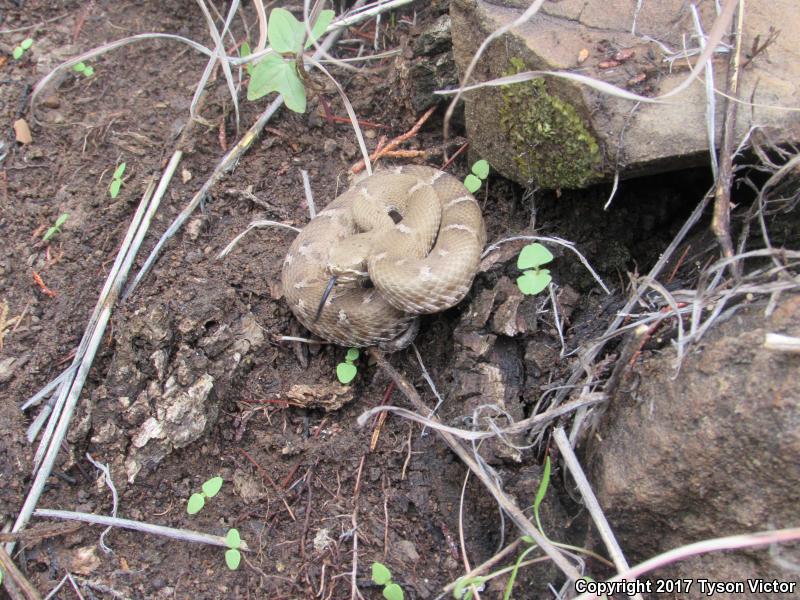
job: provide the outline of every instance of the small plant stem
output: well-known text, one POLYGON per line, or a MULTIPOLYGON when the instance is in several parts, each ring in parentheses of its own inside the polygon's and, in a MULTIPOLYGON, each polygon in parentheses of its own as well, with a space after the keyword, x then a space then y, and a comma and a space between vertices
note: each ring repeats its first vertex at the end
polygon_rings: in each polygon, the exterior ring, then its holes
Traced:
MULTIPOLYGON (((480 565, 477 566, 460 577, 459 579, 468 579, 480 575, 514 552, 522 542, 520 537, 499 552, 480 565)), ((442 595, 446 595, 456 587, 457 582, 452 582, 442 589, 442 595)))
MULTIPOLYGON (((67 520, 74 520, 97 525, 117 527, 192 543, 199 543, 227 548, 227 543, 225 537, 185 529, 181 529, 163 526, 132 520, 88 513, 47 509, 35 509, 33 516, 44 518, 51 518, 67 520)), ((242 541, 239 550, 250 551, 246 542, 242 541)))
MULTIPOLYGON (((530 521, 516 504, 492 479, 477 463, 469 452, 456 437, 446 431, 436 431, 446 443, 475 474, 487 488, 501 507, 522 532, 532 537, 542 549, 565 574, 570 579, 574 581, 582 577, 577 570, 566 558, 530 521)), ((416 391, 401 374, 392 367, 381 352, 372 347, 368 352, 408 398, 416 410, 424 414, 430 412, 416 391)))
MULTIPOLYGON (((730 191, 733 173, 733 150, 738 103, 730 100, 726 97, 725 101, 726 107, 723 129, 722 145, 720 153, 719 166, 715 190, 715 201, 713 214, 712 229, 721 248, 723 258, 730 258, 734 255, 734 251, 730 231, 730 191)), ((726 93, 736 99, 737 93, 741 52, 744 5, 743 0, 738 0, 738 24, 736 28, 736 41, 734 50, 731 54, 728 68, 729 72, 728 83, 726 93)), ((730 266, 732 276, 737 279, 741 274, 741 263, 733 262, 730 266)), ((734 5, 737 0, 728 0, 734 5)))
MULTIPOLYGON (((623 554, 621 549, 589 483, 566 435, 563 428, 559 426, 553 430, 553 438, 563 456, 565 463, 577 485, 586 506, 606 546, 618 572, 629 570, 629 565, 623 554)), ((637 593, 634 597, 642 600, 641 594, 637 593)))
POLYGON ((0 546, 0 569, 5 575, 3 581, 3 585, 12 600, 24 599, 31 600, 41 600, 41 596, 38 592, 17 567, 7 552, 0 546))

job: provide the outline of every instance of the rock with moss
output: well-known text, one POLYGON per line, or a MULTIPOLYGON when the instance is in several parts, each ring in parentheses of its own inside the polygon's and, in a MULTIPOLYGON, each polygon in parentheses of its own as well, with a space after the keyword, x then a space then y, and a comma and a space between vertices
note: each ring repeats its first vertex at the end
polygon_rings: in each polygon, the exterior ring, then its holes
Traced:
MULTIPOLYGON (((464 96, 465 122, 472 150, 490 163, 501 174, 528 186, 553 189, 579 188, 620 175, 630 177, 709 163, 709 144, 706 126, 706 92, 701 78, 668 102, 638 104, 561 78, 547 77, 521 83, 469 91, 464 96)), ((696 37, 689 5, 679 0, 644 3, 634 16, 635 3, 628 0, 546 2, 534 17, 490 44, 478 62, 469 83, 473 84, 525 71, 569 71, 594 78, 639 95, 653 97, 675 88, 688 74, 683 61, 670 62, 670 48, 678 50, 696 37)), ((792 9, 795 0, 754 0, 748 3, 744 27, 744 49, 758 48, 769 40, 766 50, 745 52, 746 67, 740 73, 738 96, 754 103, 753 109, 739 110, 735 133, 736 145, 755 126, 766 128, 770 140, 779 143, 800 141, 800 116, 790 111, 772 110, 765 107, 800 105, 800 67, 791 37, 775 33, 774 14, 782 14, 781 30, 800 29, 800 15, 792 9)), ((529 3, 518 0, 452 0, 451 9, 454 56, 461 78, 482 41, 491 33, 519 18, 529 3)), ((714 61, 715 88, 725 90, 727 53, 714 61)), ((704 30, 709 32, 716 17, 713 3, 699 3, 698 9, 704 30)), ((723 98, 716 95, 716 148, 721 143, 723 98)))
MULTIPOLYGON (((575 188, 582 187, 598 177, 601 158, 600 147, 587 119, 581 116, 575 106, 549 91, 547 82, 542 78, 530 82, 501 88, 502 105, 499 114, 501 130, 513 151, 512 158, 517 169, 524 179, 544 188, 575 188)), ((514 74, 525 70, 523 61, 519 58, 512 58, 508 74, 514 74)))

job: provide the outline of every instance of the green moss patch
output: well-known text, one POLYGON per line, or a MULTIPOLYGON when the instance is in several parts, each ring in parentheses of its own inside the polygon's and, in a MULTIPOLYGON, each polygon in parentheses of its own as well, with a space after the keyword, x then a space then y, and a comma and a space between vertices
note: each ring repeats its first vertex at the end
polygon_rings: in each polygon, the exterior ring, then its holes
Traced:
MULTIPOLYGON (((562 188, 581 188, 596 177, 596 170, 601 158, 598 142, 574 106, 549 93, 545 80, 540 78, 526 83, 509 85, 502 88, 502 105, 500 111, 500 123, 515 152, 514 160, 522 175, 540 187, 549 189, 562 188)), ((523 61, 518 58, 511 58, 511 67, 505 76, 526 70, 523 61)))

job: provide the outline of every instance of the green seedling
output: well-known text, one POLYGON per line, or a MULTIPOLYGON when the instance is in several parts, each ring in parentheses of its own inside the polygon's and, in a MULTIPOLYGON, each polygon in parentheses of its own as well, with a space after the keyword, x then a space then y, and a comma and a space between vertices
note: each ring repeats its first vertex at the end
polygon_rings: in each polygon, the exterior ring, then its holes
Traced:
MULTIPOLYGON (((187 513, 193 515, 197 513, 204 507, 206 498, 210 498, 216 496, 219 492, 223 483, 223 477, 217 476, 204 482, 201 487, 201 492, 192 494, 187 503, 187 513)), ((228 530, 225 541, 228 548, 225 553, 225 560, 227 565, 230 570, 237 570, 241 561, 241 554, 239 550, 243 542, 237 529, 232 528, 228 530)))
MULTIPOLYGON (((551 464, 549 456, 547 456, 541 481, 538 487, 534 502, 534 513, 537 526, 542 535, 545 535, 541 523, 539 509, 548 489, 551 471, 551 464)), ((520 554, 509 577, 504 594, 503 600, 510 600, 513 588, 520 566, 529 553, 537 547, 534 540, 529 536, 523 536, 522 540, 529 544, 528 548, 520 554)))
POLYGON ((61 231, 61 225, 62 227, 69 217, 69 213, 62 213, 57 219, 54 225, 47 229, 43 237, 43 242, 47 242, 54 236, 61 231))
POLYGON ((187 513, 193 515, 199 512, 204 507, 206 498, 214 497, 220 490, 223 483, 223 478, 219 476, 216 476, 203 483, 201 487, 201 492, 192 494, 187 503, 187 513))
POLYGON ((548 249, 539 243, 533 243, 524 247, 518 256, 517 265, 519 269, 524 271, 522 275, 518 277, 516 283, 522 293, 526 295, 536 295, 546 288, 551 283, 552 279, 549 269, 543 269, 539 267, 552 261, 554 257, 548 249))
POLYGON ((241 540, 240 535, 237 529, 233 528, 228 531, 226 538, 226 542, 228 549, 225 553, 225 560, 227 565, 230 570, 234 570, 238 569, 241 559, 241 554, 238 548, 241 546, 241 540))
MULTIPOLYGON (((244 58, 252 54, 251 48, 246 41, 241 44, 239 52, 241 58, 244 58)), ((245 68, 248 74, 252 77, 254 66, 250 63, 245 64, 245 68)))
POLYGON ((0 570, 0 585, 2 584, 3 578, 3 572, 4 571, 0 570))
POLYGON ((384 586, 382 594, 386 600, 403 600, 404 596, 402 588, 397 584, 392 581, 391 571, 383 564, 378 562, 374 562, 371 567, 372 575, 372 579, 375 584, 384 586))
POLYGON ((343 384, 348 384, 354 379, 357 373, 357 368, 353 362, 358 359, 360 353, 358 349, 354 348, 349 348, 345 357, 345 361, 337 365, 336 372, 338 380, 343 384))
POLYGON ((464 184, 469 192, 474 194, 480 187, 482 183, 488 176, 490 168, 489 163, 485 160, 482 159, 473 164, 471 171, 473 172, 465 177, 464 184))
POLYGON ((120 191, 123 184, 122 178, 124 174, 126 167, 126 163, 124 162, 118 165, 115 170, 112 179, 112 181, 109 187, 109 193, 112 199, 117 197, 120 191))
MULTIPOLYGON (((485 582, 502 575, 510 573, 508 582, 504 591, 503 600, 510 600, 517 574, 525 559, 537 546, 533 538, 529 536, 522 536, 521 540, 530 545, 519 556, 513 566, 500 569, 492 573, 483 576, 465 577, 457 580, 453 590, 453 597, 459 600, 472 600, 473 596, 471 587, 480 588, 485 582)), ((537 526, 543 534, 539 513, 539 509, 548 489, 551 471, 551 465, 549 455, 546 460, 542 477, 535 498, 533 508, 537 526)))
POLYGON ((323 10, 311 29, 311 36, 306 40, 306 27, 287 10, 282 8, 274 8, 270 14, 267 29, 269 43, 274 53, 268 54, 253 67, 247 94, 248 100, 254 101, 272 92, 277 92, 281 94, 287 107, 291 110, 300 113, 305 112, 307 101, 306 90, 303 82, 304 72, 302 62, 302 52, 311 46, 327 28, 335 15, 333 10, 323 10))
POLYGON ((94 68, 82 62, 79 62, 73 66, 73 71, 83 74, 85 77, 89 78, 93 76, 94 72, 94 68))
POLYGON ((31 48, 34 40, 31 38, 26 38, 17 46, 13 48, 12 54, 13 58, 17 60, 21 59, 25 52, 31 48))

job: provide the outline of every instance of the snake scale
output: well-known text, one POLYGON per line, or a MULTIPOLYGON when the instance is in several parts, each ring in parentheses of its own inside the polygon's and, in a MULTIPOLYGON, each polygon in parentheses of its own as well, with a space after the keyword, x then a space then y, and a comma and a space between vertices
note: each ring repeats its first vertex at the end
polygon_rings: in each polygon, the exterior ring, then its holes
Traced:
POLYGON ((293 313, 304 326, 323 339, 345 346, 361 347, 389 342, 406 332, 417 315, 442 311, 460 302, 470 289, 486 239, 485 227, 479 204, 458 179, 434 168, 419 166, 404 166, 377 173, 361 180, 335 199, 303 228, 292 244, 283 262, 282 283, 285 297, 293 313), (336 282, 324 305, 319 306, 333 276, 336 282))

